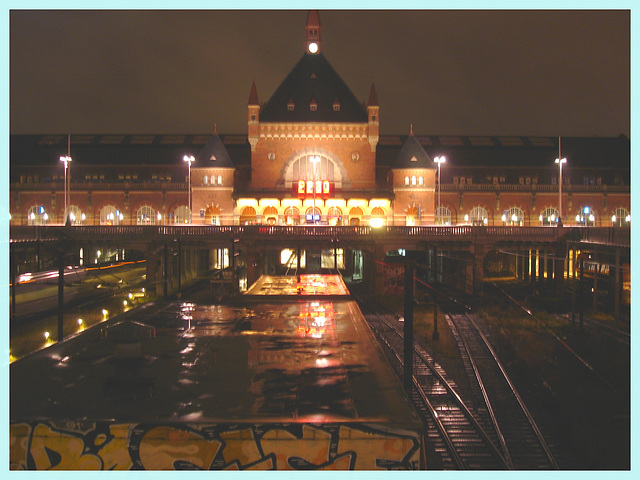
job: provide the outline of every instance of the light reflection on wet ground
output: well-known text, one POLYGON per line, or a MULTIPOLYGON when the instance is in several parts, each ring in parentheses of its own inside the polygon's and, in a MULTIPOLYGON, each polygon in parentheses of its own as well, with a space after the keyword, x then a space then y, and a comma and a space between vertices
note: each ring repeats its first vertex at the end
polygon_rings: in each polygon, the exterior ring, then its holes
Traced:
POLYGON ((386 419, 394 412, 387 403, 391 397, 399 405, 398 385, 384 368, 382 357, 355 303, 349 300, 297 299, 292 303, 253 303, 242 306, 200 304, 184 302, 172 303, 135 320, 155 329, 155 338, 141 340, 141 358, 117 359, 113 344, 98 335, 86 335, 13 365, 11 379, 11 418, 65 418, 202 421, 278 420, 319 421, 386 419))

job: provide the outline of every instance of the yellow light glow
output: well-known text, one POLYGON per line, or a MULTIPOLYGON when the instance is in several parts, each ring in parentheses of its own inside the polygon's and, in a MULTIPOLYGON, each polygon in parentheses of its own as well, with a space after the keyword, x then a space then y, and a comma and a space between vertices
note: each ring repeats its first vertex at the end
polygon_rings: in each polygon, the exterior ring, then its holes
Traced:
POLYGON ((334 198, 330 199, 326 199, 326 206, 329 207, 342 207, 342 208, 346 207, 346 200, 341 198, 334 198))
POLYGON ((370 223, 371 227, 378 228, 383 226, 384 225, 384 221, 383 219, 378 217, 379 218, 371 218, 370 223))
POLYGON ((299 199, 290 198, 289 198, 282 199, 281 204, 284 207, 300 207, 302 203, 299 199))
POLYGON ((368 205, 372 208, 380 207, 383 208, 389 208, 390 206, 390 201, 387 199, 371 199, 368 205))
POLYGON ((241 198, 237 200, 237 206, 240 207, 245 207, 249 206, 256 207, 258 206, 258 201, 254 198, 241 198))
POLYGON ((347 202, 347 207, 366 207, 367 205, 367 200, 363 199, 349 199, 347 202))
POLYGON ((264 208, 265 207, 272 206, 277 208, 280 204, 279 200, 275 198, 262 198, 264 199, 260 199, 259 203, 260 207, 264 208))

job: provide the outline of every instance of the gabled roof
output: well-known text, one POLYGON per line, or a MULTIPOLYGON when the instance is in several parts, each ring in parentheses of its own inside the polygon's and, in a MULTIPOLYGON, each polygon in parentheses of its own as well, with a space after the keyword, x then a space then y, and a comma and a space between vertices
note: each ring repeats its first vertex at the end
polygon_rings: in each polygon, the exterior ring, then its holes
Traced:
POLYGON ((235 165, 231 159, 227 150, 217 133, 214 133, 196 157, 196 162, 195 167, 206 168, 212 167, 223 168, 235 168, 235 165))
POLYGON ((260 122, 329 122, 352 123, 368 123, 368 115, 366 109, 356 98, 348 87, 322 54, 311 54, 306 53, 276 90, 274 94, 262 108, 260 115, 260 122), (313 110, 309 107, 314 99, 317 104, 317 109, 313 110), (333 106, 338 101, 339 108, 333 106), (288 104, 293 104, 293 108, 288 108, 288 104))
POLYGON ((392 167, 393 169, 435 169, 437 168, 434 162, 421 145, 414 135, 410 134, 407 138, 398 155, 392 167))

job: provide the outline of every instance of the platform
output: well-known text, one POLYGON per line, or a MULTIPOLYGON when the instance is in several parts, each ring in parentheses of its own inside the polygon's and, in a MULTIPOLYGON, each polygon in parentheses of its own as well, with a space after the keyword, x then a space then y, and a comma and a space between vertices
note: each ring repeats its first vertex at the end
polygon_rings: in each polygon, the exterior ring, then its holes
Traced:
MULTIPOLYGON (((266 280, 259 286, 264 302, 244 305, 201 305, 177 302, 122 318, 10 365, 11 468, 20 469, 377 469, 416 469, 421 467, 422 426, 354 301, 290 296, 291 303, 270 303, 262 287, 281 285, 277 279, 266 280)), ((347 288, 326 277, 324 290, 332 295, 347 288)))

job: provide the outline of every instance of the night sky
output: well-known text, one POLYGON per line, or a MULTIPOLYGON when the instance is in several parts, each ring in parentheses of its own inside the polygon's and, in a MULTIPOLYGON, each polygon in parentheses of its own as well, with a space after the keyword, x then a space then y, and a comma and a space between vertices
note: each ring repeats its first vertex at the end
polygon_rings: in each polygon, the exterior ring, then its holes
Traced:
MULTIPOLYGON (((630 136, 630 11, 320 11, 324 55, 359 99, 366 103, 371 83, 375 82, 380 104, 381 134, 407 134, 411 128, 421 135, 630 136)), ((247 100, 254 79, 262 102, 266 102, 304 53, 306 11, 14 11, 10 12, 10 134, 113 134, 118 133, 205 134, 213 131, 215 123, 219 133, 246 134, 247 100)))

